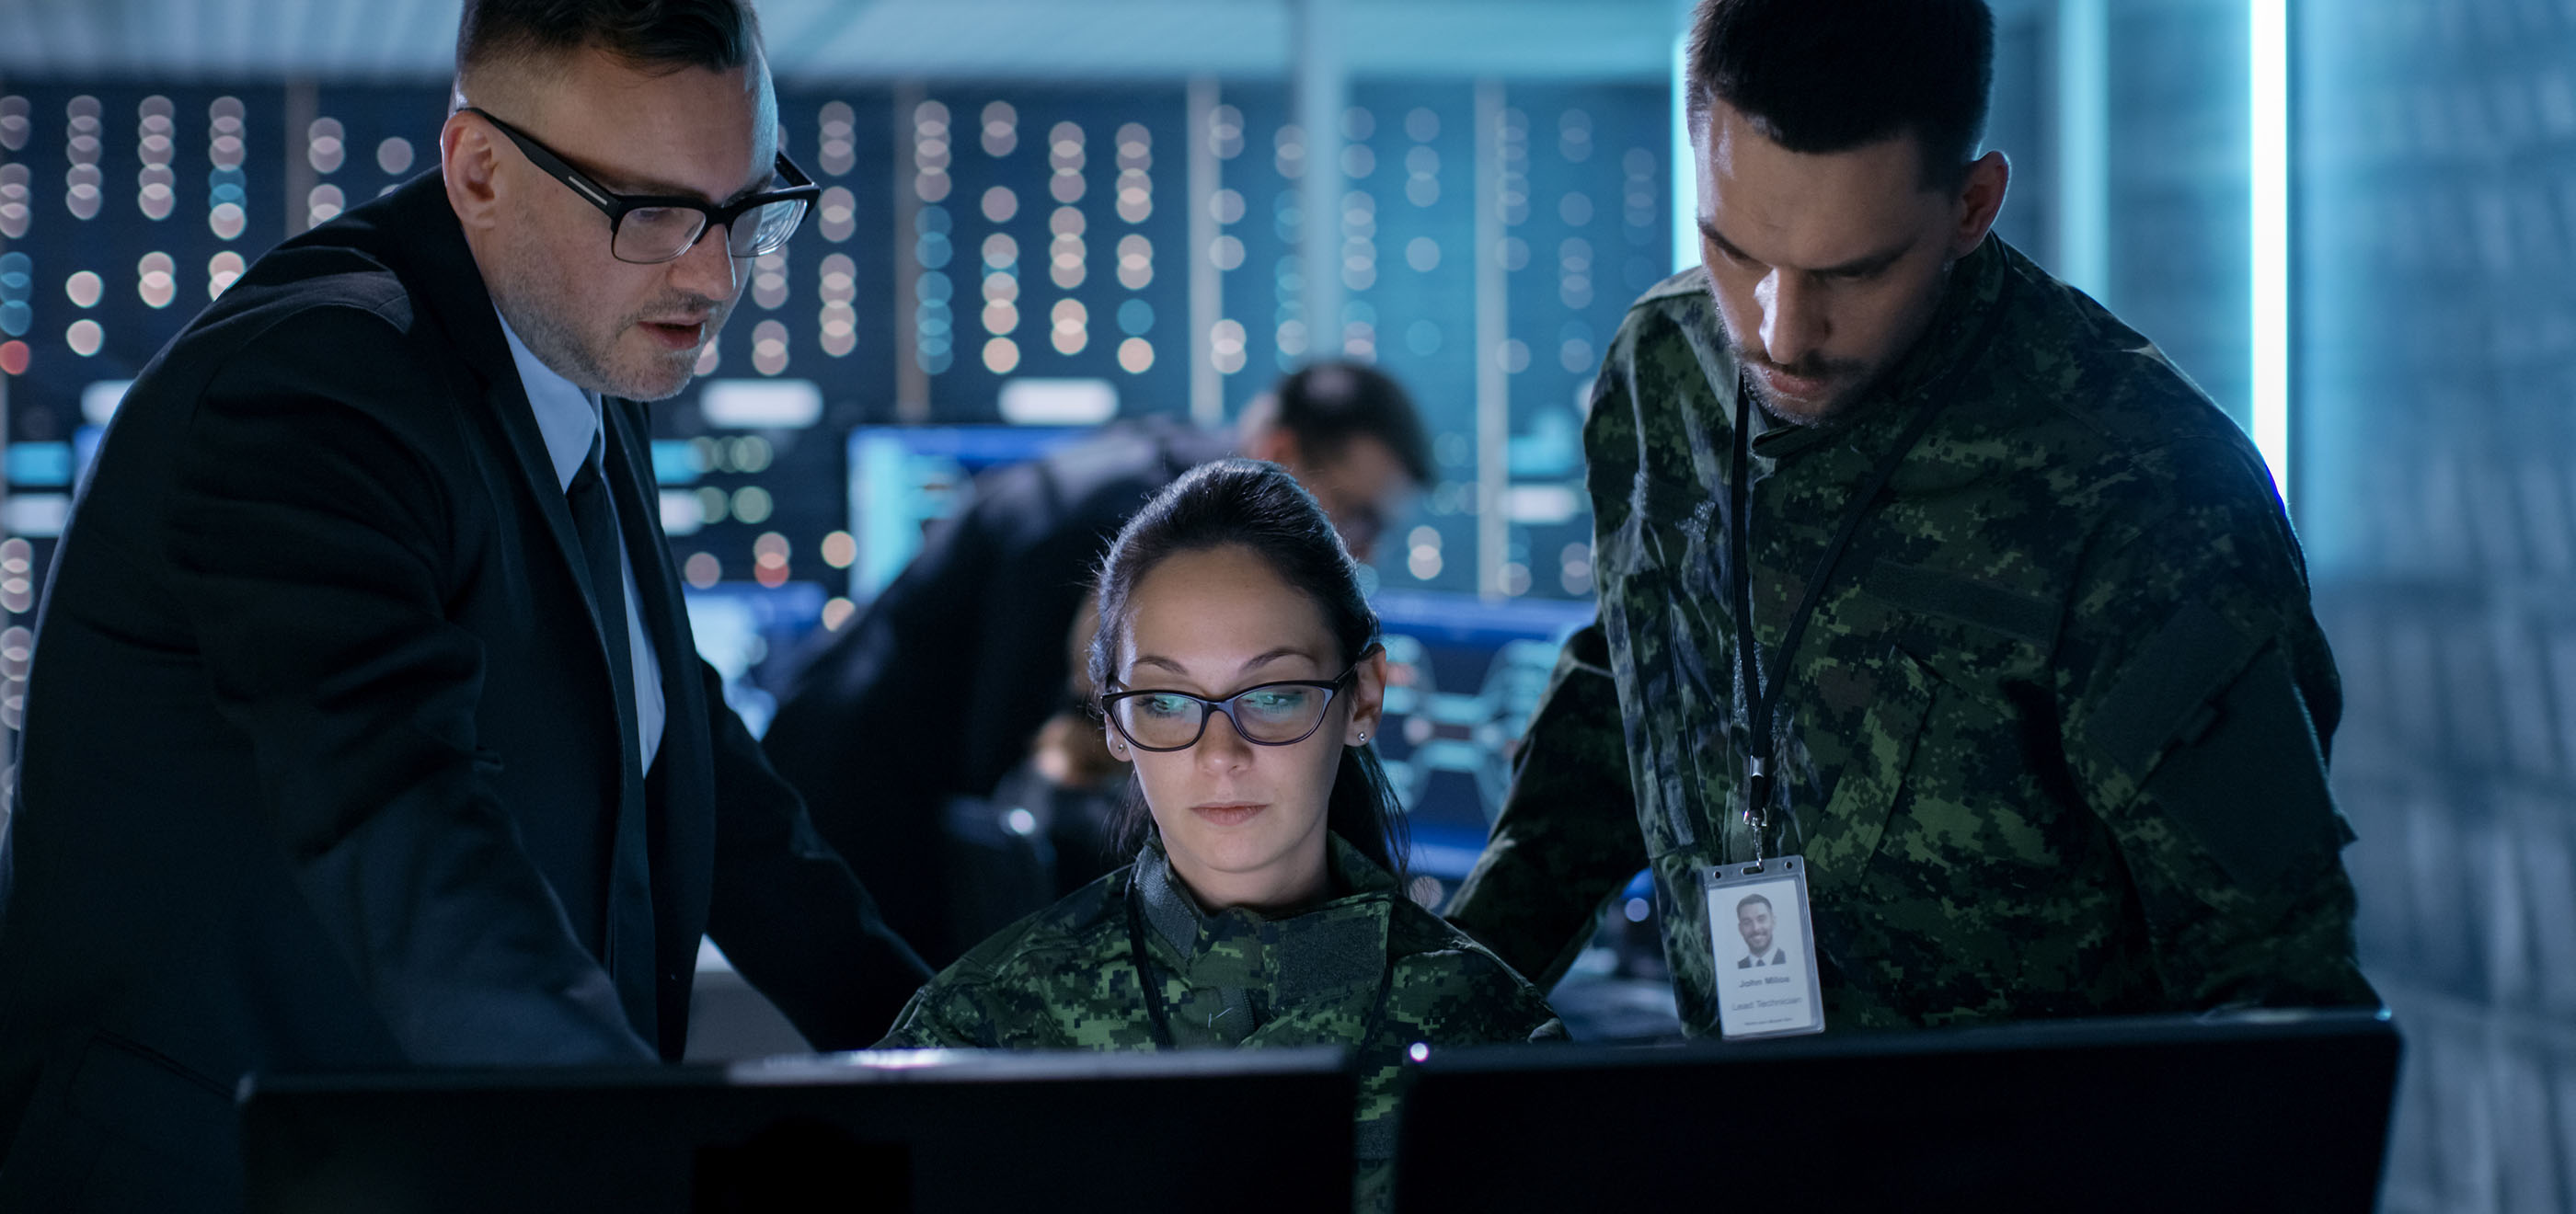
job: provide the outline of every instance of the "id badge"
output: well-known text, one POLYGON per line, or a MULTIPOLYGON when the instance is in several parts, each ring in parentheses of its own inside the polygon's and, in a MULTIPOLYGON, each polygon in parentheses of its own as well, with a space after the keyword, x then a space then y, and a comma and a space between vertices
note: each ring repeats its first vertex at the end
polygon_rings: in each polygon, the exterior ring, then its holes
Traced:
POLYGON ((1825 1029, 1803 858, 1790 855, 1752 864, 1727 864, 1703 870, 1714 955, 1713 967, 1722 1038, 1732 1040, 1817 1033, 1825 1029))

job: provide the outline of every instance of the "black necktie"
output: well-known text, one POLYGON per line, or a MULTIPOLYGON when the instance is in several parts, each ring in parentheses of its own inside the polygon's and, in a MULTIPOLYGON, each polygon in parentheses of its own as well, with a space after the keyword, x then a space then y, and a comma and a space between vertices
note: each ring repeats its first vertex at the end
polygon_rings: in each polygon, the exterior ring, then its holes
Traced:
POLYGON ((615 505, 603 476, 604 440, 596 433, 587 457, 565 492, 582 548, 590 599, 605 647, 617 713, 620 779, 608 888, 606 963, 631 1023, 649 1044, 657 1044, 654 971, 656 967, 652 900, 632 650, 626 605, 623 551, 615 505))

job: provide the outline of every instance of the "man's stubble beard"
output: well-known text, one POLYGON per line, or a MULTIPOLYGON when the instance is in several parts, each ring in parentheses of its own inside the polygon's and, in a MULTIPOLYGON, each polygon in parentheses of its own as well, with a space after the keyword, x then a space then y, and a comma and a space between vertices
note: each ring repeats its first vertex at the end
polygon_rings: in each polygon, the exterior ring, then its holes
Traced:
MULTIPOLYGON (((583 389, 601 396, 648 401, 666 399, 684 390, 693 377, 694 360, 714 340, 730 310, 730 301, 711 309, 702 343, 682 361, 675 354, 672 359, 679 372, 666 387, 621 381, 606 360, 621 335, 641 319, 641 312, 620 319, 608 332, 601 349, 592 348, 567 318, 581 313, 578 303, 547 285, 572 279, 549 271, 524 276, 537 280, 533 285, 514 275, 488 275, 487 288, 505 321, 540 362, 583 389)), ((544 261, 513 249, 508 264, 525 267, 544 266, 544 261)))
MULTIPOLYGON (((1823 369, 1837 373, 1857 369, 1848 386, 1816 410, 1784 408, 1751 372, 1752 367, 1775 364, 1753 354, 1729 326, 1712 278, 1706 291, 1721 338, 1739 368, 1743 368, 1742 384, 1757 406, 1774 421, 1793 426, 1831 430, 1848 428, 1867 412, 1854 406, 1869 396, 1895 368, 1903 364, 1929 332, 1931 322, 1947 292, 1956 260, 1945 261, 1920 306, 1911 335, 1879 366, 1855 369, 1850 363, 1820 363, 1823 369)), ((1819 363, 1812 362, 1806 366, 1781 368, 1789 373, 1811 378, 1819 363)))

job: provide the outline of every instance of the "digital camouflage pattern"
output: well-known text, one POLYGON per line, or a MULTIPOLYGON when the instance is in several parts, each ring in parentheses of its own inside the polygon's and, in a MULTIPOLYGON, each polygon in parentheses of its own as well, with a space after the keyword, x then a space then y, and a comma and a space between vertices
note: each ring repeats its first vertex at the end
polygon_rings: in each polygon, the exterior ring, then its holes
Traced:
POLYGON ((1400 893, 1395 879, 1337 836, 1331 836, 1329 863, 1338 896, 1301 914, 1268 920, 1241 909, 1206 915, 1175 880, 1159 844, 1149 843, 1135 861, 986 940, 919 990, 878 1049, 959 1048, 1153 1050, 1156 1044, 1130 948, 1126 901, 1141 897, 1148 953, 1177 1048, 1343 1045, 1355 1051, 1359 1078, 1357 1129, 1359 1209, 1386 1208, 1399 1078, 1410 1046, 1515 1043, 1561 1038, 1565 1032, 1538 990, 1485 949, 1400 893))
MULTIPOLYGON (((1855 536, 1793 657, 1778 716, 1775 828, 1763 854, 1807 857, 1828 1031, 2220 1007, 2376 1002, 2352 956, 2353 895, 2338 854, 2351 837, 2324 784, 2325 750, 2340 712, 2339 680, 2311 612, 2302 559, 2264 465, 2240 430, 2144 338, 1992 237, 1954 267, 1929 332, 1845 422, 1793 427, 1750 408, 1752 615, 1765 673, 1805 583, 1874 464, 1928 399, 1948 402, 1855 536)), ((1511 795, 1451 918, 1543 984, 1552 982, 1588 936, 1600 904, 1642 865, 1651 868, 1685 1030, 1715 1033, 1713 950, 1701 872, 1755 855, 1744 816, 1746 733, 1727 545, 1738 372, 1700 270, 1655 287, 1635 303, 1606 358, 1585 428, 1599 616, 1570 642, 1525 742, 1511 795)))

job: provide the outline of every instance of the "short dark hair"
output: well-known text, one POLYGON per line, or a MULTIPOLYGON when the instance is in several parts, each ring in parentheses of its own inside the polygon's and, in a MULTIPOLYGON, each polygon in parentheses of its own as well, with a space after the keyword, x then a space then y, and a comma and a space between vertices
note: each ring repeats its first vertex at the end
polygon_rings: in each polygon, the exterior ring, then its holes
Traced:
MULTIPOLYGON (((1286 470, 1275 464, 1230 458, 1197 466, 1162 490, 1124 526, 1102 561, 1096 585, 1100 619, 1087 656, 1092 685, 1104 694, 1113 688, 1121 648, 1128 642, 1133 592, 1151 570, 1175 554, 1240 545, 1263 559, 1284 582, 1316 603, 1346 662, 1356 662, 1378 639, 1379 621, 1361 589, 1355 565, 1320 505, 1286 470)), ((1406 821, 1376 751, 1364 744, 1343 747, 1328 801, 1326 827, 1401 879, 1408 847, 1406 821)), ((1122 847, 1138 846, 1152 824, 1139 784, 1131 782, 1130 795, 1114 829, 1122 847)))
POLYGON ((1701 0, 1693 21, 1688 52, 1688 116, 1695 129, 1706 123, 1711 101, 1722 101, 1745 116, 1765 137, 1794 152, 1813 154, 1842 152, 1910 133, 1919 140, 1924 160, 1924 184, 1946 188, 1962 181, 1982 139, 1989 109, 1994 53, 1994 19, 1986 0, 1701 0))
POLYGON ((460 75, 475 67, 501 59, 599 49, 639 67, 677 69, 687 67, 724 71, 745 66, 759 53, 758 19, 748 0, 465 0, 458 38, 457 65, 460 75))
POLYGON ((1743 915, 1747 907, 1755 903, 1759 903, 1766 909, 1772 909, 1772 905, 1765 895, 1753 894, 1740 900, 1737 907, 1739 918, 1743 915))
POLYGON ((1334 360, 1314 362, 1284 377, 1273 389, 1277 424, 1296 438, 1300 452, 1308 459, 1334 459, 1353 437, 1371 437, 1383 443, 1417 485, 1427 489, 1437 484, 1429 437, 1409 394, 1394 379, 1368 365, 1334 360))

